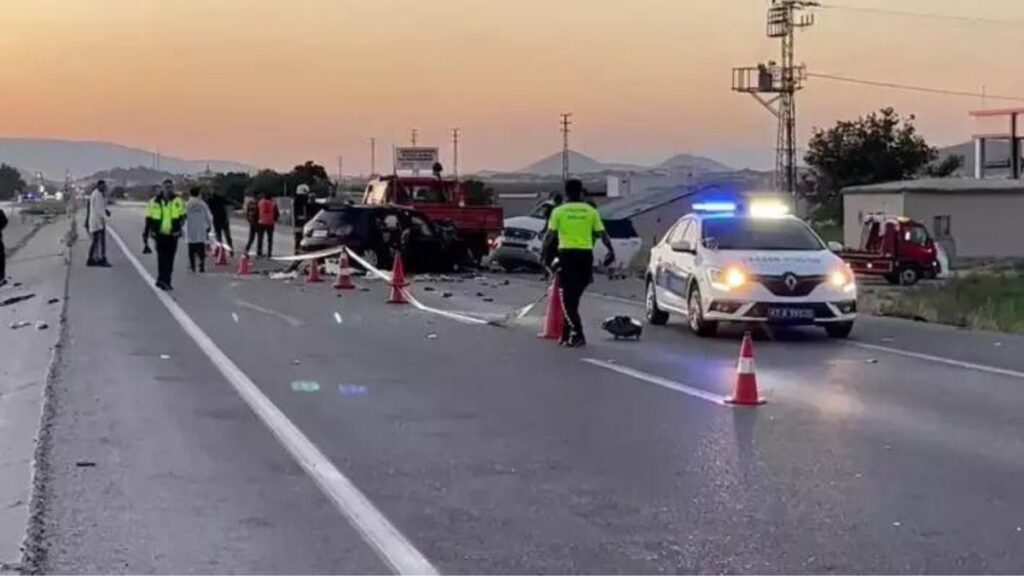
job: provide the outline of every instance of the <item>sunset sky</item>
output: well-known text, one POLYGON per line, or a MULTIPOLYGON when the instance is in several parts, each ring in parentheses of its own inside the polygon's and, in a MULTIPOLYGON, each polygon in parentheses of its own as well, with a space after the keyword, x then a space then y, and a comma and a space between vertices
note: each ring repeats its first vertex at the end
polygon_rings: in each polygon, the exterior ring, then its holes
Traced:
MULTIPOLYGON (((369 137, 378 138, 378 158, 384 157, 393 143, 407 143, 409 127, 419 128, 421 144, 440 144, 446 162, 450 155, 449 128, 463 128, 462 169, 517 169, 559 148, 558 112, 574 112, 573 148, 605 160, 654 161, 679 152, 706 154, 738 167, 771 165, 775 121, 749 97, 730 92, 730 69, 778 57, 778 43, 765 38, 765 0, 5 0, 0 38, 0 128, 0 136, 106 140, 188 158, 224 158, 283 169, 308 158, 325 163, 333 173, 340 153, 350 174, 369 170, 369 137)), ((818 24, 798 37, 798 57, 815 72, 952 89, 1024 96, 1024 79, 1019 62, 1024 26, 918 18, 821 8, 816 11, 818 24)), ((799 100, 801 144, 812 128, 890 105, 917 116, 920 129, 936 145, 968 140, 972 126, 965 111, 982 106, 979 99, 935 96, 811 80, 799 100)), ((1017 0, 834 0, 827 4, 1024 20, 1024 2, 1017 0)))

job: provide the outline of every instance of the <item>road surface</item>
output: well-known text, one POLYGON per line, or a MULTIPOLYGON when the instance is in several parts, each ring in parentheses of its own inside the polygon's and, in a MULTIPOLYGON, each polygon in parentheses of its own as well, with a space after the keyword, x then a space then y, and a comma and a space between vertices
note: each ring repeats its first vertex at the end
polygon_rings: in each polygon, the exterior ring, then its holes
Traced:
MULTIPOLYGON (((190 276, 180 249, 173 294, 162 299, 151 286, 156 259, 141 254, 141 218, 136 208, 116 208, 109 251, 113 269, 84 268, 85 242, 73 248, 63 359, 51 388, 52 417, 45 421, 46 452, 28 568, 60 573, 290 573, 415 572, 468 573, 624 573, 1021 572, 1024 568, 1024 338, 864 318, 850 342, 829 341, 818 330, 795 331, 755 342, 757 375, 767 405, 753 409, 724 406, 734 382, 739 333, 701 341, 676 321, 664 328, 647 328, 641 342, 613 342, 599 331, 599 320, 615 314, 641 315, 639 303, 620 298, 589 296, 584 305, 591 345, 573 351, 536 338, 541 310, 506 328, 462 322, 406 306, 387 305, 382 282, 358 278, 362 290, 339 294, 328 285, 233 276, 233 269, 190 276)), ((411 290, 424 304, 469 315, 498 316, 543 295, 541 284, 495 277, 457 282, 416 282, 411 290)))

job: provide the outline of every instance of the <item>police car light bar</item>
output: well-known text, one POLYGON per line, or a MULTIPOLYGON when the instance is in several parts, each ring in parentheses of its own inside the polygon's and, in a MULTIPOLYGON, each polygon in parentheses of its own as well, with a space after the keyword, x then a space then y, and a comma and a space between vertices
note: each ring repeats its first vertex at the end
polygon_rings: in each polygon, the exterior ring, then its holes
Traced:
POLYGON ((731 202, 704 202, 702 203, 697 203, 693 204, 692 209, 698 212, 735 212, 737 208, 736 204, 731 202))
POLYGON ((777 200, 755 200, 750 205, 749 209, 750 215, 756 218, 768 218, 785 216, 789 214, 790 210, 788 206, 782 202, 777 200))

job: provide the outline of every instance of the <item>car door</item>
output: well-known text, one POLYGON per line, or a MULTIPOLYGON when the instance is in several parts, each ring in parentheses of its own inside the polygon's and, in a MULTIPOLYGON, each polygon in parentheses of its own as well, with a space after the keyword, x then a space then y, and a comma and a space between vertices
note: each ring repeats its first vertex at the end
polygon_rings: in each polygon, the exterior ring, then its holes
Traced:
POLYGON ((684 263, 681 257, 682 253, 673 248, 680 242, 694 225, 694 219, 687 217, 677 223, 655 250, 654 259, 654 279, 658 301, 668 307, 685 310, 686 295, 685 293, 688 277, 685 272, 684 263))

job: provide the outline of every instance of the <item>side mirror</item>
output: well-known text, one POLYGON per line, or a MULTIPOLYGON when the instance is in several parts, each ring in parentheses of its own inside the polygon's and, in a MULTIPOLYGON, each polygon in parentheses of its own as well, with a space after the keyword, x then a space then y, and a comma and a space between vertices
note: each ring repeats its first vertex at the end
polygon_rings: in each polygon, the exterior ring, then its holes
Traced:
POLYGON ((671 243, 669 245, 672 250, 676 252, 687 253, 695 253, 695 249, 688 241, 684 240, 679 240, 671 243))
POLYGON ((834 241, 827 242, 827 246, 830 251, 838 253, 843 251, 844 247, 841 243, 834 241))

